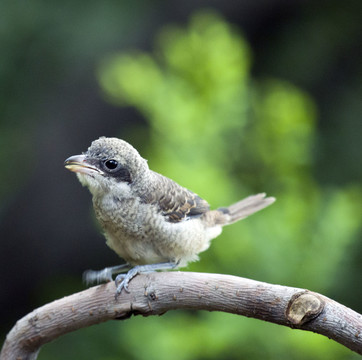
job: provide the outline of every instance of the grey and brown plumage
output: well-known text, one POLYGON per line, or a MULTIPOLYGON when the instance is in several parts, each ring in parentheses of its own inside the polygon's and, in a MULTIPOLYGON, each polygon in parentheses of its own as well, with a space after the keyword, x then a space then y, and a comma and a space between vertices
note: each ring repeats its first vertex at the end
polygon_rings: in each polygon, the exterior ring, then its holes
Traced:
POLYGON ((137 273, 181 267, 198 258, 198 254, 208 248, 211 240, 220 234, 223 226, 240 220, 273 203, 276 199, 260 194, 250 196, 228 207, 211 210, 208 203, 196 194, 178 184, 172 180, 149 169, 148 164, 131 145, 121 139, 101 137, 93 142, 85 153, 68 158, 65 162, 65 167, 70 170, 76 172, 81 183, 88 187, 93 197, 93 204, 96 216, 104 231, 108 246, 128 263, 118 267, 108 268, 101 271, 87 271, 85 277, 88 282, 112 280, 112 275, 131 269, 125 274, 121 274, 116 277, 117 295, 124 289, 128 292, 128 283, 137 273))

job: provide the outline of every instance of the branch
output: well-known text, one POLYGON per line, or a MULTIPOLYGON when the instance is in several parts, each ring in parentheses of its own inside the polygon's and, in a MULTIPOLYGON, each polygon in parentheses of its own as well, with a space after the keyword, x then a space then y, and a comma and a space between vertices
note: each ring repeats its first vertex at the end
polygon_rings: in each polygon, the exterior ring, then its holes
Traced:
POLYGON ((124 292, 115 300, 115 286, 113 282, 93 287, 42 306, 19 320, 7 336, 0 355, 0 360, 17 359, 36 359, 41 346, 68 332, 112 319, 124 319, 134 315, 160 315, 170 310, 183 309, 222 311, 259 319, 278 324, 322 334, 362 355, 362 316, 354 311, 322 295, 302 289, 270 284, 228 275, 182 272, 165 272, 139 275, 130 282, 130 294, 124 292))

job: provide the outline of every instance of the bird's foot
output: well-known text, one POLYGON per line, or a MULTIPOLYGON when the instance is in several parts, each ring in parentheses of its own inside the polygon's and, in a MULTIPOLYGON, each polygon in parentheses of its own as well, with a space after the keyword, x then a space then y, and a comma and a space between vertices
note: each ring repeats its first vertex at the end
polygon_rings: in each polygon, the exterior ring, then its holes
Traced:
POLYGON ((115 297, 117 298, 121 293, 123 289, 128 293, 130 293, 128 286, 130 281, 139 273, 138 269, 138 265, 130 270, 125 274, 118 274, 115 280, 116 289, 116 293, 115 297))
POLYGON ((100 283, 113 281, 113 275, 120 273, 120 272, 128 270, 131 266, 128 264, 122 264, 122 265, 111 267, 106 268, 102 270, 96 271, 92 270, 88 270, 83 273, 83 281, 88 285, 95 283, 98 284, 100 283))
POLYGON ((83 281, 88 285, 95 283, 98 284, 104 282, 108 282, 112 281, 112 273, 109 267, 99 271, 89 270, 88 270, 83 273, 83 281))
POLYGON ((130 281, 137 275, 147 273, 153 272, 159 270, 166 270, 173 269, 178 266, 178 261, 177 263, 173 262, 169 262, 165 263, 152 264, 142 265, 138 265, 129 270, 126 274, 120 274, 116 276, 115 283, 117 289, 115 297, 117 298, 121 293, 123 289, 128 293, 130 293, 128 286, 130 281))

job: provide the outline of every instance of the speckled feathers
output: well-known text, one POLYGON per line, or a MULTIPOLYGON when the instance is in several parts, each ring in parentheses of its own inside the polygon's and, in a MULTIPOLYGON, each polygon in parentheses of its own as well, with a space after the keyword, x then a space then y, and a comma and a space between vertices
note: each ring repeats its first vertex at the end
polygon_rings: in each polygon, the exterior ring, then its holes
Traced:
POLYGON ((172 180, 149 169, 147 161, 141 157, 137 150, 125 141, 115 138, 102 137, 93 142, 85 153, 67 159, 65 165, 70 170, 76 172, 82 184, 88 187, 93 196, 93 203, 96 215, 104 231, 108 245, 131 265, 155 264, 168 263, 173 267, 186 265, 188 261, 196 261, 198 253, 207 249, 211 240, 219 235, 223 226, 244 218, 274 202, 275 198, 266 198, 264 193, 251 196, 229 207, 211 210, 208 203, 196 194, 178 184, 172 180))

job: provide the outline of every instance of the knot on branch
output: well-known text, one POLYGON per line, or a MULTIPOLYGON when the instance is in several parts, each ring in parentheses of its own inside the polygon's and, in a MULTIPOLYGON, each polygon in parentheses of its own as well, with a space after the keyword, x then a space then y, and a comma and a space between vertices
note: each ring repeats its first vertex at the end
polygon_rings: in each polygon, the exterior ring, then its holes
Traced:
POLYGON ((322 311, 324 307, 325 303, 323 299, 314 293, 307 291, 294 294, 289 302, 286 312, 287 319, 294 325, 300 326, 313 319, 317 317, 322 311))

